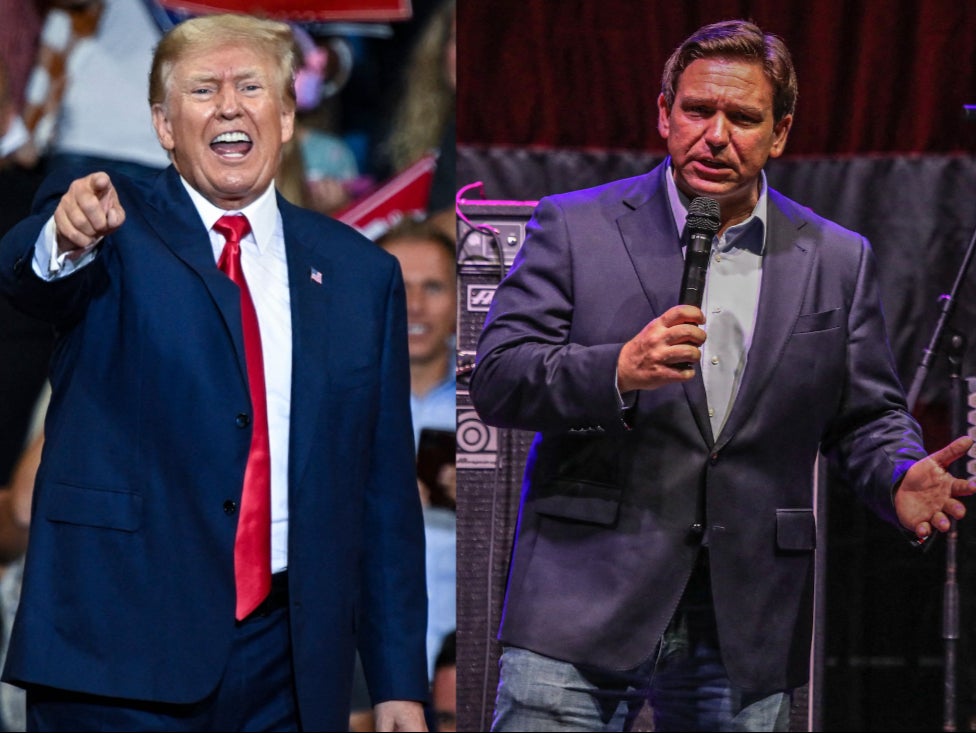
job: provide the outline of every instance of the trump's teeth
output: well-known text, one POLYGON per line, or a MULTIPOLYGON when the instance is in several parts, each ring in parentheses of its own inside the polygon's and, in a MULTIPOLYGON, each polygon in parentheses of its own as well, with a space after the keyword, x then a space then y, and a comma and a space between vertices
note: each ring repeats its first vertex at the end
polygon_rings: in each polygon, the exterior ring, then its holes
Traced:
POLYGON ((236 132, 228 132, 218 135, 211 143, 226 143, 251 142, 251 138, 244 132, 234 131, 236 132))

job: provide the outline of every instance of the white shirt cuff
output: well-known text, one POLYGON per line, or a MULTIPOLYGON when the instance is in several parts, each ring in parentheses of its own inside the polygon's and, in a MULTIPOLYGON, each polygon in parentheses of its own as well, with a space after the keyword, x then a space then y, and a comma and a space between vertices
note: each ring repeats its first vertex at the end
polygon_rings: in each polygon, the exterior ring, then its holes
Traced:
POLYGON ((42 229, 35 244, 35 253, 32 263, 33 270, 37 276, 47 281, 52 281, 68 275, 86 265, 95 258, 95 247, 102 238, 97 239, 79 255, 76 250, 58 254, 55 225, 53 215, 42 229))

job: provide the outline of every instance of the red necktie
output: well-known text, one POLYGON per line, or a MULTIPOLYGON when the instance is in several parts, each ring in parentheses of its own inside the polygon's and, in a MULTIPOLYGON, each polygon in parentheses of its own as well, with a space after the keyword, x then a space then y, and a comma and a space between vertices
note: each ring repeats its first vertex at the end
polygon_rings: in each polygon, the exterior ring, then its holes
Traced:
POLYGON ((252 438, 245 473, 235 545, 235 577, 237 589, 236 617, 240 620, 252 612, 269 594, 271 583, 270 556, 270 453, 263 359, 258 319, 241 267, 240 241, 252 228, 244 215, 224 215, 214 224, 213 229, 225 237, 226 242, 217 265, 239 287, 246 362, 252 403, 252 438))

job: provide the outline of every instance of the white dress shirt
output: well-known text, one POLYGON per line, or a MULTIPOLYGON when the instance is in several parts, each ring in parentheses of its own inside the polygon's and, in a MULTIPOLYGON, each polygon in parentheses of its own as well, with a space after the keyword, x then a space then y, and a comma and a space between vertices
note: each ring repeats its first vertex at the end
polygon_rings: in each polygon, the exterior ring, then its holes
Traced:
POLYGON ((271 462, 272 573, 287 568, 288 504, 288 465, 292 355, 290 296, 283 228, 273 185, 255 201, 241 210, 224 210, 215 206, 182 180, 209 234, 216 264, 224 247, 224 237, 211 228, 221 216, 240 213, 246 215, 252 230, 241 240, 241 264, 258 317, 264 363, 271 462))

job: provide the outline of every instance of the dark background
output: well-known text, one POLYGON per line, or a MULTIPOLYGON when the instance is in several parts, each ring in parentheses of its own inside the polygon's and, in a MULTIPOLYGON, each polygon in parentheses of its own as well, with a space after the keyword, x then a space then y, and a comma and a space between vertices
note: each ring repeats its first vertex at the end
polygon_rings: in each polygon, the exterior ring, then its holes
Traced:
MULTIPOLYGON (((976 225, 976 122, 963 119, 962 105, 976 103, 976 4, 939 0, 885 0, 794 2, 706 0, 692 4, 634 0, 471 0, 459 3, 458 187, 481 182, 463 195, 468 199, 533 201, 544 195, 644 172, 663 157, 664 147, 656 128, 661 69, 672 48, 702 24, 732 17, 747 17, 784 38, 793 54, 800 88, 796 117, 784 157, 767 167, 771 186, 870 238, 878 257, 892 347, 905 387, 911 383, 940 313, 939 295, 950 290, 976 225)), ((852 499, 844 486, 831 476, 824 493, 824 603, 819 612, 819 688, 814 699, 823 730, 943 730, 945 647, 942 636, 945 541, 920 554, 852 499)), ((976 638, 976 532, 970 521, 960 524, 959 564, 961 616, 954 727, 960 730, 976 729, 976 638)), ((493 591, 478 578, 465 590, 465 551, 480 552, 487 536, 465 545, 464 474, 461 470, 459 521, 459 715, 492 694, 480 677, 465 681, 465 634, 491 634, 464 617, 479 602, 491 617, 501 600, 496 576, 493 591)), ((952 437, 948 358, 937 352, 915 411, 934 450, 952 437)), ((971 341, 976 339, 975 273, 969 269, 951 325, 971 341)), ((506 491, 506 513, 518 488, 518 469, 501 462, 505 479, 493 487, 506 491)), ((976 374, 976 347, 967 346, 959 370, 964 378, 976 374)), ((489 522, 486 509, 470 521, 489 522)), ((469 669, 490 669, 478 658, 469 669)))
POLYGON ((976 134, 960 117, 961 104, 976 103, 976 4, 949 0, 700 0, 691 4, 662 0, 497 0, 461 3, 459 21, 458 143, 493 145, 617 148, 650 151, 665 150, 656 129, 656 102, 664 62, 678 43, 704 23, 737 17, 753 19, 766 31, 782 36, 792 53, 800 87, 796 118, 787 149, 789 155, 823 155, 904 152, 972 152, 976 134))

